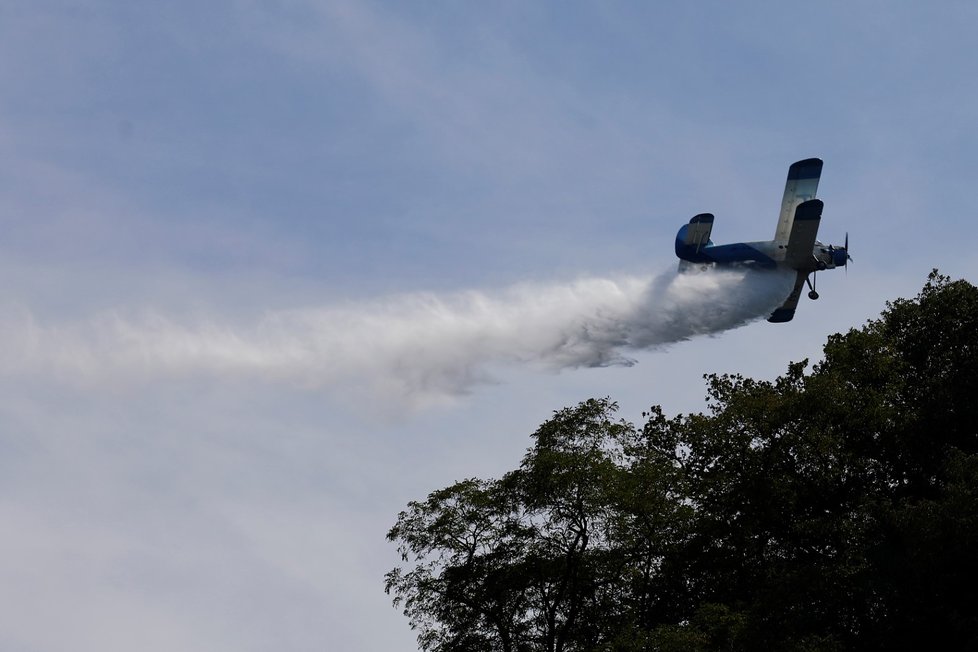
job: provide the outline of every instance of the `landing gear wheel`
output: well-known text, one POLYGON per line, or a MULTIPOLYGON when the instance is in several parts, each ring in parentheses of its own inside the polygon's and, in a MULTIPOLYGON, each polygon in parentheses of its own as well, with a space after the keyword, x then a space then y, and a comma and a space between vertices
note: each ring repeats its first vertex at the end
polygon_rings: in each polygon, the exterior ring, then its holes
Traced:
POLYGON ((806 275, 805 281, 808 286, 810 290, 808 297, 812 300, 818 300, 819 296, 815 289, 815 272, 813 272, 810 278, 806 275))

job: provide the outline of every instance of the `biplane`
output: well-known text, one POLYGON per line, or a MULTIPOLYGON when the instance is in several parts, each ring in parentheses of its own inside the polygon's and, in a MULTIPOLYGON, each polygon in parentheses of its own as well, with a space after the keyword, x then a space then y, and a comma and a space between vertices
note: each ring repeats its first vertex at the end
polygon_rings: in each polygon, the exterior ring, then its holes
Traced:
POLYGON ((851 258, 848 252, 848 233, 844 245, 826 245, 816 240, 824 203, 815 197, 824 161, 817 158, 810 158, 793 163, 789 168, 774 240, 716 245, 710 240, 714 219, 711 213, 699 213, 678 231, 675 246, 676 255, 680 258, 680 272, 716 266, 747 266, 765 269, 790 269, 796 273, 793 289, 782 305, 769 316, 768 321, 777 323, 790 321, 794 316, 802 290, 807 284, 809 298, 814 300, 820 298, 814 284, 817 271, 847 266, 851 258))

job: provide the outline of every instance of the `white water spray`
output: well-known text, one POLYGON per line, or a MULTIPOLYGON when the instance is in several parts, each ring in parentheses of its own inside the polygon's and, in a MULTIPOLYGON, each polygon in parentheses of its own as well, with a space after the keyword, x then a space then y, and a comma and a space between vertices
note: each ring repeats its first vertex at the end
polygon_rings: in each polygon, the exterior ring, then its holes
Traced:
POLYGON ((405 295, 357 305, 272 312, 250 325, 211 319, 187 323, 156 313, 127 314, 113 310, 86 321, 54 325, 39 324, 29 313, 4 321, 0 368, 5 373, 41 373, 79 382, 100 382, 113 378, 135 379, 179 375, 249 376, 294 382, 311 388, 356 389, 414 403, 465 393, 488 379, 487 364, 528 364, 549 369, 633 364, 629 352, 667 345, 699 335, 719 333, 767 316, 788 295, 793 274, 739 270, 716 270, 695 274, 664 273, 651 277, 589 278, 566 284, 522 284, 494 293, 472 291, 443 296, 425 293, 405 295))

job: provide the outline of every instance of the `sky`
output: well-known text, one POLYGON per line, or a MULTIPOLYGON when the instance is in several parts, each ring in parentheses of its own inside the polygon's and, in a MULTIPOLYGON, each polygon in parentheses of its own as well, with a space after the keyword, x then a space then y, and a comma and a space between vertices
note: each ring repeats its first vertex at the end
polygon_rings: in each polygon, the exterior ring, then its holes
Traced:
POLYGON ((978 279, 971 187, 978 164, 978 68, 972 44, 978 10, 972 2, 678 3, 610 2, 400 2, 287 0, 144 3, 113 1, 0 0, 0 522, 0 649, 16 652, 86 651, 415 650, 415 636, 383 590, 383 574, 399 561, 385 534, 406 504, 464 477, 496 477, 517 466, 534 430, 555 411, 591 397, 611 396, 629 421, 654 404, 671 415, 705 409, 703 374, 718 372, 773 380, 794 360, 818 360, 827 335, 862 326, 894 298, 915 296, 933 267, 955 278, 978 279), (826 161, 818 194, 825 204, 819 239, 840 244, 848 232, 853 264, 818 276, 819 302, 803 300, 793 322, 773 326, 762 319, 785 293, 785 278, 733 272, 679 278, 673 251, 675 232, 696 213, 715 213, 714 242, 772 238, 788 164, 810 156, 826 161))

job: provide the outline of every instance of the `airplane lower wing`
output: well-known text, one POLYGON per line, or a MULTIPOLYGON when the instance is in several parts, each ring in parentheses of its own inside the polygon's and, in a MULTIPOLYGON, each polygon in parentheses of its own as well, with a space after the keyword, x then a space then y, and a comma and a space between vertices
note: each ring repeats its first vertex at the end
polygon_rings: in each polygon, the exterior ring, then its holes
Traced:
POLYGON ((774 323, 781 323, 790 321, 793 317, 803 288, 806 282, 808 276, 808 272, 798 271, 793 289, 784 303, 771 314, 767 321, 774 323))

